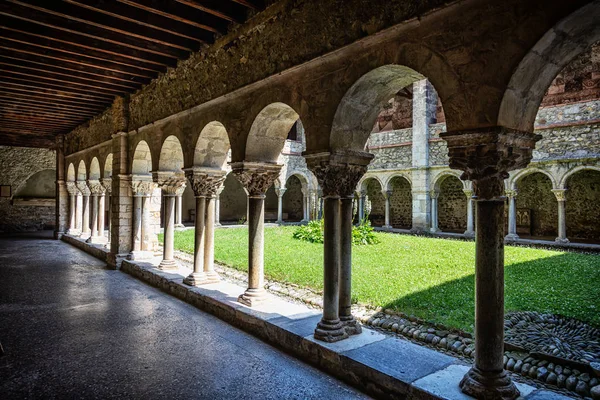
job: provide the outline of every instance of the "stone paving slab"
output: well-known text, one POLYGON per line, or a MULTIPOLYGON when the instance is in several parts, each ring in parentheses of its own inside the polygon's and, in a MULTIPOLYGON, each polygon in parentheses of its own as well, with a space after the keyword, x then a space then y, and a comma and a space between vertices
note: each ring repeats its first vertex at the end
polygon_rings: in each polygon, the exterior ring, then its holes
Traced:
MULTIPOLYGON (((469 368, 458 359, 398 338, 393 338, 382 333, 363 327, 363 334, 335 343, 317 342, 311 334, 320 318, 320 313, 303 305, 273 296, 267 302, 251 309, 237 302, 237 298, 246 288, 226 281, 194 288, 183 283, 183 277, 190 273, 188 269, 182 269, 178 274, 173 271, 166 273, 157 269, 152 263, 158 265, 159 259, 144 262, 124 260, 121 270, 179 298, 300 358, 328 372, 334 376, 378 398, 405 399, 444 399, 455 400, 472 399, 459 391, 458 384, 469 368)), ((523 395, 536 400, 569 398, 544 390, 537 390, 532 386, 516 383, 523 395)))

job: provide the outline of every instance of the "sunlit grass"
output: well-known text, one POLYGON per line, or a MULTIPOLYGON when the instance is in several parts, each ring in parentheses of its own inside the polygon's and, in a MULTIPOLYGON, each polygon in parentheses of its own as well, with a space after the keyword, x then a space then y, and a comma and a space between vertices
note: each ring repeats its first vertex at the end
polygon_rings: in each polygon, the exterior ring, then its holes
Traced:
MULTIPOLYGON (((390 308, 425 319, 472 332, 474 309, 474 243, 461 241, 382 233, 376 233, 381 243, 374 246, 353 246, 353 299, 361 303, 390 308)), ((505 251, 506 299, 506 311, 528 310, 561 314, 577 318, 600 327, 600 256, 548 250, 508 246, 505 251)), ((323 245, 292 239, 293 227, 270 227, 265 229, 265 272, 268 278, 320 290, 323 286, 323 245)), ((215 240, 215 257, 218 262, 240 270, 247 270, 247 229, 243 228, 217 229, 215 240)), ((186 252, 193 253, 194 230, 176 232, 175 247, 186 252)))

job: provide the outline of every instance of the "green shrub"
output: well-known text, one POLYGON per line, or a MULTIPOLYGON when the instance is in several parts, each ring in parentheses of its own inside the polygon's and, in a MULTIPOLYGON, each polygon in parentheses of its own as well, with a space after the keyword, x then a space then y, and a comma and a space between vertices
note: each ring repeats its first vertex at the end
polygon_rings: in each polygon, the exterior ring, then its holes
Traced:
MULTIPOLYGON (((317 221, 315 220, 311 221, 306 225, 298 227, 293 233, 293 238, 314 243, 323 243, 323 236, 324 224, 322 219, 317 221)), ((368 220, 364 219, 358 226, 353 226, 352 233, 352 240, 354 245, 370 245, 380 243, 376 236, 373 228, 368 220)))

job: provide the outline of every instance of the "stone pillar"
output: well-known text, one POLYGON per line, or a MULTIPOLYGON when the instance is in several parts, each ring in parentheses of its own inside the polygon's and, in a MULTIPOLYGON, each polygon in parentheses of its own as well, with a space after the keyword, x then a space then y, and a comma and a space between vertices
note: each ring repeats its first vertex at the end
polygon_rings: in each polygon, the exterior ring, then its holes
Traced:
POLYGON ((437 233, 441 230, 439 230, 438 209, 438 204, 439 192, 435 190, 431 190, 430 192, 431 206, 431 227, 430 232, 433 233, 437 233))
POLYGON ((90 232, 90 223, 89 204, 90 190, 88 187, 86 182, 82 181, 78 181, 77 184, 78 188, 82 194, 82 218, 81 236, 85 237, 89 236, 90 232))
POLYGON ((555 195, 558 203, 558 237, 554 240, 558 243, 569 243, 566 233, 566 217, 565 213, 566 195, 566 189, 552 189, 552 191, 555 195))
POLYGON ((164 270, 170 270, 177 269, 178 266, 174 259, 174 241, 175 219, 175 205, 177 196, 181 196, 185 190, 186 184, 184 176, 179 173, 158 171, 153 173, 154 180, 161 189, 164 201, 165 216, 164 225, 163 259, 157 268, 164 270))
POLYGON ((360 333, 360 326, 349 312, 351 295, 351 252, 352 218, 352 198, 357 184, 366 171, 373 155, 361 152, 340 152, 331 153, 305 154, 308 167, 316 176, 322 189, 325 200, 324 213, 324 278, 323 301, 323 317, 316 327, 314 335, 316 339, 331 342, 342 340, 353 334, 360 333))
POLYGON ((104 243, 101 231, 99 227, 100 219, 100 197, 104 195, 105 189, 99 181, 94 180, 90 180, 88 183, 88 187, 90 188, 92 201, 92 210, 91 225, 92 223, 91 235, 87 242, 94 243, 104 243))
POLYGON ((183 228, 184 226, 182 222, 182 211, 183 213, 182 206, 182 194, 177 196, 176 195, 175 216, 175 227, 178 228, 183 228))
POLYGON ((224 187, 223 183, 217 190, 215 196, 215 226, 217 227, 221 226, 220 221, 220 195, 224 188, 224 187))
POLYGON ((359 191, 358 194, 358 208, 357 212, 358 216, 358 222, 360 223, 364 220, 365 216, 365 206, 366 192, 364 191, 359 191))
POLYGON ((217 192, 222 185, 225 179, 225 172, 219 169, 195 167, 186 171, 186 176, 190 183, 196 199, 195 235, 194 252, 194 267, 193 271, 189 276, 185 278, 184 283, 194 286, 215 283, 220 281, 220 277, 214 270, 214 237, 215 215, 215 199, 217 192))
POLYGON ((275 191, 278 197, 278 210, 277 223, 281 225, 284 221, 283 220, 283 203, 282 205, 283 196, 287 189, 285 188, 276 188, 275 191))
POLYGON ((69 228, 67 233, 70 235, 75 235, 79 233, 77 229, 77 220, 76 216, 77 212, 77 194, 79 193, 75 182, 66 182, 66 188, 69 194, 69 228))
POLYGON ((132 228, 133 238, 132 236, 133 243, 131 259, 138 259, 135 255, 141 251, 142 231, 141 225, 142 203, 142 196, 134 191, 134 198, 132 220, 132 228))
POLYGON ((252 306, 265 300, 266 294, 264 287, 264 201, 266 192, 280 174, 282 166, 274 164, 243 162, 231 163, 232 171, 245 188, 248 194, 248 220, 249 242, 248 252, 249 268, 248 288, 245 293, 239 296, 238 301, 244 305, 252 306))
POLYGON ((411 189, 412 195, 412 232, 425 232, 430 230, 430 205, 429 190, 430 186, 429 181, 430 177, 429 168, 429 125, 435 121, 437 102, 437 96, 431 84, 426 79, 413 83, 413 115, 412 138, 412 185, 411 189))
POLYGON ((83 197, 77 186, 76 203, 76 226, 75 230, 77 235, 81 235, 83 220, 83 197))
POLYGON ((463 392, 478 399, 514 399, 519 396, 519 392, 503 368, 504 342, 504 217, 504 181, 508 176, 508 171, 526 167, 531 160, 533 148, 541 136, 502 127, 490 127, 476 130, 443 133, 442 137, 447 141, 451 168, 464 170, 461 179, 472 181, 477 204, 476 223, 475 296, 475 364, 459 384, 463 392))
POLYGON ((151 247, 151 236, 153 233, 150 225, 150 206, 149 202, 156 185, 149 176, 132 176, 132 191, 134 200, 132 218, 132 238, 133 242, 132 251, 130 255, 130 259, 135 260, 147 259, 152 258, 153 254, 151 247))
MULTIPOLYGON (((112 182, 111 178, 105 178, 101 180, 101 182, 105 189, 105 204, 108 209, 109 216, 108 221, 108 231, 106 247, 110 249, 109 242, 110 244, 111 228, 111 220, 110 216, 112 212, 111 207, 112 182)), ((102 234, 104 235, 104 230, 102 234)))
POLYGON ((385 201, 385 223, 382 228, 385 229, 391 229, 392 227, 390 223, 391 210, 390 199, 392 192, 391 190, 383 190, 382 193, 384 197, 385 201))
POLYGON ((56 187, 55 222, 54 239, 60 239, 67 231, 70 220, 69 209, 69 195, 66 184, 65 179, 64 145, 64 144, 64 135, 56 135, 56 187))
POLYGON ((304 186, 301 190, 303 195, 303 218, 301 222, 308 222, 309 220, 309 193, 307 188, 305 187, 304 186))
POLYGON ((508 233, 505 238, 505 240, 510 241, 514 241, 520 238, 517 234, 516 211, 516 202, 517 190, 506 190, 505 193, 508 199, 509 206, 508 211, 508 233))
POLYGON ((464 233, 465 236, 470 237, 474 237, 475 235, 474 227, 473 198, 473 190, 467 189, 463 189, 464 192, 467 198, 467 229, 464 233))

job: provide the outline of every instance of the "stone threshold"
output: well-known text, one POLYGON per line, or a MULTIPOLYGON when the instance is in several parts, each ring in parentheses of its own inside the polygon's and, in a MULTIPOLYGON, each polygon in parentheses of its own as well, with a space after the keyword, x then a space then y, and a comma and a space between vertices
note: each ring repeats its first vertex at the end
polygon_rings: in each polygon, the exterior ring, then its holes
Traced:
MULTIPOLYGON (((460 391, 458 384, 470 366, 459 359, 384 333, 364 327, 361 334, 336 343, 317 342, 313 336, 314 329, 322 314, 317 310, 270 294, 270 300, 251 309, 237 302, 237 296, 246 289, 242 286, 226 281, 194 288, 182 283, 190 271, 187 267, 172 271, 162 271, 156 268, 161 259, 157 257, 147 261, 122 261, 121 270, 233 325, 303 360, 377 398, 402 399, 431 399, 466 400, 471 398, 460 391)), ((542 399, 565 400, 569 397, 521 383, 515 382, 524 399, 542 399)), ((107 250, 87 243, 80 239, 64 235, 63 240, 101 259, 106 258, 107 250)))

